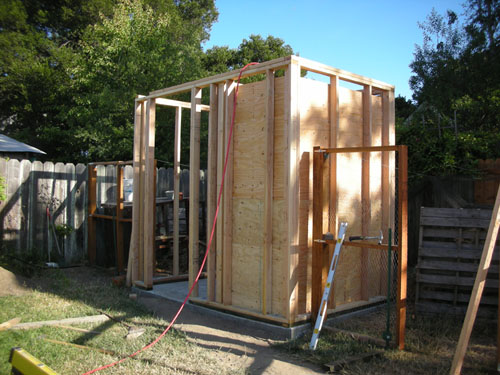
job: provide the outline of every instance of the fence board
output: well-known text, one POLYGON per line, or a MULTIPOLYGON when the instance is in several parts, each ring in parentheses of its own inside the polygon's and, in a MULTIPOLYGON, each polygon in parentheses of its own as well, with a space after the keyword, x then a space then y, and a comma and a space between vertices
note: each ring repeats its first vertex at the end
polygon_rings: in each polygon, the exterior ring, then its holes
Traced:
MULTIPOLYGON (((49 208, 56 225, 67 224, 74 229, 64 240, 60 238, 59 245, 64 243, 65 255, 65 264, 79 264, 87 255, 87 200, 88 176, 87 165, 67 163, 67 164, 24 160, 20 162, 15 159, 7 160, 0 157, 0 176, 5 177, 7 198, 4 202, 0 202, 0 237, 5 246, 23 256, 33 251, 46 262, 50 251, 51 261, 63 261, 58 256, 55 241, 45 210, 49 208)), ((116 169, 112 166, 97 166, 98 173, 97 190, 98 209, 104 210, 103 204, 116 202, 116 169)), ((158 172, 157 191, 159 196, 165 196, 165 191, 173 189, 173 168, 160 168, 158 172)), ((181 190, 185 197, 189 197, 189 171, 184 169, 181 173, 181 190)), ((200 171, 200 196, 205 197, 206 184, 204 171, 200 171)), ((133 167, 128 165, 124 169, 124 178, 133 178, 133 167)), ((99 222, 98 229, 104 232, 112 232, 104 222, 99 222)), ((183 207, 180 211, 182 230, 186 230, 184 221, 185 213, 183 207)), ((113 243, 101 247, 112 252, 113 243)), ((169 211, 168 218, 173 217, 169 211)), ((105 236, 101 236, 104 242, 105 236)))
MULTIPOLYGON (((478 268, 486 235, 492 212, 492 210, 436 208, 426 208, 422 207, 420 219, 420 242, 418 256, 417 275, 416 306, 418 312, 434 312, 460 314, 465 313, 478 268)), ((493 256, 493 263, 489 270, 488 278, 486 282, 487 293, 481 301, 481 310, 487 310, 497 306, 498 293, 499 255, 499 247, 497 243, 493 256)), ((490 311, 482 311, 481 315, 490 314, 490 311)))

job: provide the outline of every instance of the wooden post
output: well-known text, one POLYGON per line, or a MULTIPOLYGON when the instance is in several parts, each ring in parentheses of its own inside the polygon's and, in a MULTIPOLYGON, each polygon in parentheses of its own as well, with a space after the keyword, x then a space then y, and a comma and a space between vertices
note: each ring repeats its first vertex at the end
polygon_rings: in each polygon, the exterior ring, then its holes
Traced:
POLYGON ((284 275, 288 275, 288 281, 286 287, 285 309, 289 324, 293 324, 298 313, 298 274, 297 269, 298 265, 299 253, 298 219, 299 213, 299 162, 300 140, 300 120, 299 97, 300 66, 299 62, 292 59, 285 74, 285 141, 287 145, 285 156, 285 203, 287 206, 287 255, 285 263, 285 270, 284 275))
POLYGON ((266 146, 266 161, 267 169, 264 182, 264 233, 262 278, 262 300, 261 305, 263 314, 267 314, 271 312, 272 308, 272 243, 273 230, 272 226, 273 216, 273 182, 274 170, 273 168, 274 162, 274 86, 275 82, 274 71, 270 69, 266 71, 266 93, 267 97, 265 142, 266 146))
POLYGON ((312 249, 311 300, 311 319, 314 322, 318 314, 322 296, 322 275, 324 244, 315 241, 322 239, 323 231, 323 207, 322 203, 323 199, 323 175, 324 153, 319 152, 320 147, 314 147, 313 154, 313 231, 312 236, 313 240, 312 249))
MULTIPOLYGON (((362 175, 361 198, 362 215, 361 220, 361 231, 363 236, 368 236, 371 223, 371 210, 370 187, 370 152, 362 152, 362 175)), ((363 92, 363 147, 368 147, 372 145, 372 87, 369 85, 365 85, 363 92)), ((368 300, 369 296, 369 291, 370 269, 368 264, 369 258, 369 249, 363 247, 361 251, 361 300, 368 300)))
MULTIPOLYGON (((392 229, 394 224, 390 222, 391 218, 390 212, 394 210, 391 204, 390 183, 390 170, 389 161, 390 153, 386 151, 381 154, 381 174, 382 204, 382 229, 384 237, 387 238, 389 225, 392 229)), ((390 143, 389 137, 390 121, 389 115, 391 111, 390 107, 389 92, 385 90, 382 95, 382 137, 381 142, 382 146, 388 146, 390 143)), ((387 275, 381 275, 379 288, 382 292, 387 286, 387 275)), ((380 258, 381 264, 387 263, 387 253, 380 253, 380 258)))
POLYGON ((407 281, 407 237, 408 223, 407 200, 407 184, 408 180, 407 171, 408 161, 407 146, 398 146, 399 159, 398 178, 398 203, 399 207, 398 234, 398 279, 396 309, 397 307, 397 316, 396 341, 399 349, 404 350, 406 313, 407 281))
POLYGON ((138 264, 139 248, 141 240, 139 235, 142 222, 140 219, 141 215, 141 200, 136 198, 141 196, 141 186, 140 182, 141 176, 141 163, 143 128, 143 111, 144 103, 136 100, 135 105, 134 130, 133 170, 133 196, 137 199, 133 199, 132 222, 132 230, 130 243, 126 282, 128 287, 129 286, 138 279, 138 264))
POLYGON ((153 259, 155 212, 155 159, 154 155, 155 151, 155 114, 156 110, 155 99, 148 99, 146 109, 145 141, 146 145, 145 152, 145 162, 144 207, 143 230, 144 254, 143 266, 144 268, 144 288, 149 289, 153 287, 153 259))
MULTIPOLYGON (((218 111, 217 134, 217 142, 218 146, 217 151, 217 193, 218 195, 221 188, 222 177, 225 158, 225 147, 226 149, 224 128, 225 124, 225 103, 226 88, 225 83, 220 83, 218 86, 218 111)), ((222 303, 223 289, 223 233, 224 221, 223 196, 220 203, 221 205, 218 216, 218 220, 216 226, 216 298, 216 302, 222 303)))
MULTIPOLYGON (((208 131, 208 154, 207 199, 207 218, 206 233, 207 247, 211 236, 217 201, 217 135, 218 113, 218 107, 217 84, 210 84, 210 109, 208 131)), ((216 266, 216 239, 214 235, 210 248, 207 261, 207 301, 215 301, 215 288, 216 266)))
MULTIPOLYGON (((190 177, 189 186, 190 190, 189 197, 189 288, 191 288, 199 270, 199 196, 200 174, 200 140, 201 106, 202 88, 193 88, 191 91, 191 108, 190 131, 190 177)), ((193 288, 192 297, 198 297, 198 284, 193 288)))
POLYGON ((92 165, 88 165, 88 179, 89 183, 88 190, 88 251, 89 261, 91 265, 95 265, 96 259, 96 225, 95 220, 93 216, 96 210, 96 187, 97 173, 96 166, 92 165))
POLYGON ((179 211, 180 189, 180 167, 181 145, 182 109, 179 105, 176 109, 175 121, 174 140, 174 190, 173 213, 173 276, 179 276, 179 211))
POLYGON ((124 198, 123 193, 123 166, 117 163, 116 168, 116 213, 115 217, 116 233, 117 255, 117 270, 120 275, 124 269, 124 260, 123 237, 123 221, 122 223, 123 202, 124 198))
MULTIPOLYGON (((330 148, 337 148, 337 134, 340 120, 339 99, 339 80, 337 76, 330 76, 329 116, 330 134, 330 148)), ((338 231, 337 226, 337 153, 329 154, 330 169, 329 167, 329 227, 328 229, 330 233, 336 235, 338 231)), ((333 286, 330 294, 331 308, 335 308, 335 289, 333 286)), ((328 270, 331 257, 330 252, 333 248, 331 245, 327 253, 329 258, 324 265, 328 270)), ((323 272, 323 277, 322 286, 325 284, 328 272, 323 272)))
POLYGON ((458 343, 453 360, 450 373, 452 375, 458 375, 460 374, 471 333, 483 291, 485 286, 488 270, 490 266, 497 238, 500 225, 500 188, 499 186, 496 198, 495 204, 486 238, 484 245, 482 254, 473 288, 458 343))
MULTIPOLYGON (((227 151, 229 153, 224 185, 224 208, 223 263, 223 294, 222 299, 224 305, 232 305, 232 237, 233 204, 232 200, 233 178, 233 159, 234 143, 231 141, 231 145, 227 151)), ((233 114, 233 106, 235 83, 231 80, 226 81, 225 112, 225 138, 224 145, 228 144, 230 130, 233 114)))

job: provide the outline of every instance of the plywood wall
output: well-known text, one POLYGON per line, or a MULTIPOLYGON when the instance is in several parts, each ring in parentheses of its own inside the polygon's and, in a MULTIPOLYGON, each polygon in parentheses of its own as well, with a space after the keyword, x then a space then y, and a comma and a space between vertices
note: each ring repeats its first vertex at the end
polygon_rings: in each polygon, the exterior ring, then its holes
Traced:
MULTIPOLYGON (((264 244, 264 208, 266 161, 266 80, 240 86, 234 132, 234 178, 232 190, 233 217, 232 268, 232 306, 259 313, 262 309, 262 288, 264 244)), ((305 78, 300 78, 300 98, 299 221, 299 265, 296 271, 298 276, 298 314, 307 313, 311 310, 312 197, 313 191, 312 180, 313 146, 332 147, 331 123, 337 127, 336 147, 363 146, 363 92, 339 87, 339 112, 338 123, 332 121, 329 84, 305 78)), ((287 209, 284 192, 285 116, 285 78, 275 78, 274 101, 274 156, 272 242, 272 298, 271 315, 286 317, 287 312, 284 301, 287 284, 291 276, 285 272, 289 249, 287 245, 287 209)), ((368 270, 366 275, 361 274, 362 249, 356 248, 344 248, 339 262, 331 305, 335 308, 361 299, 362 278, 366 277, 368 281, 368 297, 383 295, 385 269, 377 268, 384 260, 381 252, 368 251, 368 270)), ((349 222, 348 235, 361 235, 361 215, 362 153, 337 155, 337 194, 335 204, 337 213, 334 217, 328 213, 329 196, 325 200, 325 225, 326 229, 341 221, 349 222)), ((381 153, 371 153, 370 158, 370 178, 371 222, 369 230, 369 235, 377 235, 382 228, 381 153)), ((372 145, 382 145, 382 97, 372 95, 372 145)), ((325 171, 325 184, 329 184, 329 171, 325 171)))

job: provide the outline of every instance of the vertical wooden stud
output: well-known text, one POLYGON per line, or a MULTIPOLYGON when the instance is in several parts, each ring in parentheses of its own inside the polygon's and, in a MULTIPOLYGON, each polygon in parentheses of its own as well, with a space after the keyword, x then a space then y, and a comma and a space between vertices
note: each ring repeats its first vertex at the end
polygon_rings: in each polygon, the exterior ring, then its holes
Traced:
POLYGON ((141 161, 143 129, 142 121, 143 119, 143 111, 144 103, 136 100, 135 105, 134 128, 133 171, 133 196, 137 199, 133 199, 132 220, 132 230, 129 251, 129 255, 127 271, 127 286, 138 280, 138 267, 139 245, 141 240, 139 235, 141 224, 140 218, 141 206, 141 201, 137 197, 141 196, 140 188, 141 170, 141 161))
MULTIPOLYGON (((362 215, 361 219, 362 233, 363 236, 368 236, 371 222, 370 183, 370 152, 362 152, 362 176, 361 197, 362 215)), ((371 146, 372 140, 372 87, 369 85, 365 85, 363 92, 363 146, 367 147, 371 146)), ((369 257, 368 248, 361 248, 361 300, 368 300, 369 297, 368 286, 370 278, 369 275, 370 271, 368 263, 369 257)))
MULTIPOLYGON (((233 183, 233 160, 234 142, 232 140, 231 145, 227 151, 228 155, 228 159, 224 184, 224 208, 223 263, 223 297, 222 295, 223 304, 228 305, 232 304, 232 233, 233 207, 232 197, 233 183)), ((225 110, 225 144, 227 145, 229 140, 231 124, 233 116, 235 83, 229 79, 226 83, 225 110)))
MULTIPOLYGON (((337 136, 340 118, 339 101, 339 80, 337 76, 330 76, 329 97, 329 114, 330 136, 330 148, 337 148, 337 136)), ((336 236, 338 231, 337 226, 337 154, 332 152, 329 156, 330 169, 329 167, 329 224, 329 232, 336 236)), ((330 307, 335 309, 335 288, 332 288, 330 300, 331 302, 330 307)), ((329 258, 324 266, 325 267, 329 267, 331 256, 334 256, 328 252, 329 258)), ((327 274, 321 284, 324 285, 326 282, 327 274)), ((330 246, 330 250, 334 247, 330 246)))
MULTIPOLYGON (((217 133, 217 194, 219 194, 221 188, 223 171, 225 159, 225 150, 226 148, 224 128, 225 124, 225 100, 226 88, 225 83, 218 83, 218 110, 217 133)), ((219 210, 218 218, 216 226, 216 239, 215 243, 216 255, 216 302, 222 303, 223 287, 223 238, 224 216, 223 201, 219 210)))
POLYGON ((267 70, 266 75, 266 95, 267 95, 265 140, 266 146, 266 160, 267 170, 264 179, 264 239, 263 249, 262 290, 262 313, 267 314, 271 312, 272 304, 272 242, 273 230, 272 226, 273 206, 273 180, 274 172, 273 168, 274 162, 274 90, 275 79, 273 70, 267 70))
POLYGON ((181 145, 182 117, 182 109, 179 105, 176 109, 175 119, 174 142, 174 190, 173 213, 173 276, 179 276, 179 211, 180 189, 180 167, 181 145))
MULTIPOLYGON (((381 178, 382 200, 382 227, 383 235, 387 238, 389 227, 393 228, 393 223, 390 222, 391 218, 391 211, 395 211, 391 201, 390 187, 391 183, 390 178, 390 155, 395 153, 386 151, 382 152, 381 163, 381 178)), ((390 142, 389 134, 390 130, 390 114, 391 110, 390 107, 389 92, 385 90, 382 94, 382 127, 381 142, 382 146, 388 146, 390 142)), ((380 282, 380 290, 382 291, 386 289, 387 281, 387 275, 381 275, 380 282)), ((381 253, 381 262, 387 263, 387 253, 381 253)))
POLYGON ((144 258, 143 262, 144 272, 143 276, 144 286, 147 289, 151 289, 153 285, 154 239, 155 211, 155 188, 156 184, 155 175, 155 122, 156 108, 155 99, 148 99, 146 107, 145 142, 145 162, 144 185, 144 207, 143 228, 144 258))
POLYGON ((124 198, 123 193, 123 167, 119 162, 116 166, 116 213, 115 217, 116 233, 117 263, 117 270, 120 275, 124 269, 124 260, 123 237, 123 221, 122 223, 123 202, 124 198))
POLYGON ((396 342, 400 350, 404 349, 406 314, 407 280, 407 242, 408 220, 407 201, 408 197, 407 184, 408 180, 407 171, 408 161, 407 146, 398 146, 399 159, 398 178, 398 203, 399 207, 398 234, 398 275, 397 298, 396 304, 397 314, 396 342))
POLYGON ((284 275, 288 275, 288 281, 286 287, 286 297, 284 301, 286 314, 289 324, 293 324, 298 312, 298 272, 297 272, 299 253, 298 219, 299 213, 299 183, 298 178, 299 174, 300 128, 299 94, 300 72, 300 64, 296 61, 292 59, 286 71, 285 80, 285 138, 286 142, 285 163, 285 203, 287 206, 287 255, 285 263, 285 270, 284 275))
POLYGON ((319 151, 321 147, 314 147, 313 154, 313 231, 312 235, 313 240, 312 249, 312 272, 311 279, 312 284, 311 289, 311 313, 312 321, 314 322, 318 314, 322 296, 322 275, 323 259, 324 245, 315 240, 322 240, 323 230, 323 206, 322 202, 323 198, 323 166, 324 154, 319 151))
MULTIPOLYGON (((189 186, 190 190, 189 197, 189 289, 193 285, 195 278, 199 270, 199 196, 200 174, 200 142, 201 106, 202 88, 193 88, 191 91, 191 108, 190 131, 190 177, 189 186)), ((198 284, 193 288, 192 297, 198 297, 198 284)))
POLYGON ((89 260, 91 265, 95 265, 96 259, 96 226, 95 219, 92 217, 96 210, 96 201, 97 195, 96 191, 97 171, 96 167, 93 165, 88 165, 88 179, 89 183, 88 190, 88 252, 89 260))
POLYGON ((479 306, 480 300, 486 283, 486 279, 493 255, 500 225, 500 186, 499 186, 493 211, 484 245, 473 288, 458 343, 452 363, 450 375, 458 375, 460 374, 465 354, 479 306))
MULTIPOLYGON (((211 237, 217 202, 217 135, 218 113, 218 105, 217 84, 210 84, 210 107, 208 131, 208 161, 207 194, 207 220, 206 231, 207 247, 211 237)), ((209 253, 207 262, 207 301, 215 301, 216 258, 215 247, 216 249, 215 237, 213 237, 210 249, 206 248, 209 253)))

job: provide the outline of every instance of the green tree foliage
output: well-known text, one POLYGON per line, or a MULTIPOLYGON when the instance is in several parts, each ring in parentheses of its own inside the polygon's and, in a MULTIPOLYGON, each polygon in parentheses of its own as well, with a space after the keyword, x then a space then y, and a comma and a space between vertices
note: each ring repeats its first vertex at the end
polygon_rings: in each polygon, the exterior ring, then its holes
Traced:
POLYGON ((88 152, 88 156, 94 160, 130 158, 133 139, 133 106, 134 98, 137 93, 148 93, 152 90, 173 85, 198 78, 202 75, 200 60, 202 52, 200 44, 206 34, 200 23, 186 23, 173 3, 165 5, 160 12, 139 1, 123 0, 118 3, 111 18, 103 17, 100 22, 87 28, 83 35, 79 44, 80 54, 71 71, 73 87, 74 104, 67 112, 67 121, 80 143, 85 146, 80 152, 88 152))
POLYGON ((292 47, 279 38, 270 36, 265 39, 261 36, 252 34, 248 39, 244 39, 237 49, 231 49, 226 46, 216 46, 206 51, 204 58, 204 66, 208 73, 213 74, 221 73, 227 71, 241 68, 251 62, 262 62, 294 54, 292 47))
MULTIPOLYGON (((87 161, 131 159, 133 137, 134 99, 137 94, 146 94, 153 90, 241 67, 251 61, 260 62, 294 53, 280 38, 252 35, 236 49, 216 46, 204 53, 201 47, 218 15, 214 0, 52 0, 4 0, 0 5, 0 118, 4 133, 46 151, 53 161, 87 161)), ((172 162, 174 113, 171 109, 159 108, 157 112, 156 158, 172 162)), ((182 138, 183 159, 186 164, 189 151, 189 115, 184 110, 182 138)), ((202 137, 206 136, 207 115, 203 113, 202 137)), ((189 101, 189 93, 178 98, 189 101)), ((202 163, 207 150, 202 147, 202 163)), ((204 90, 204 100, 208 100, 208 91, 204 90)))
POLYGON ((409 145, 410 159, 410 171, 415 177, 424 174, 437 175, 472 172, 477 159, 500 157, 500 79, 500 46, 498 39, 500 32, 500 0, 469 0, 464 7, 464 18, 449 10, 445 16, 438 14, 434 9, 420 26, 423 31, 424 40, 422 45, 415 48, 414 59, 410 65, 413 72, 410 82, 410 86, 414 92, 413 98, 418 108, 406 122, 408 127, 398 126, 398 141, 409 145))

